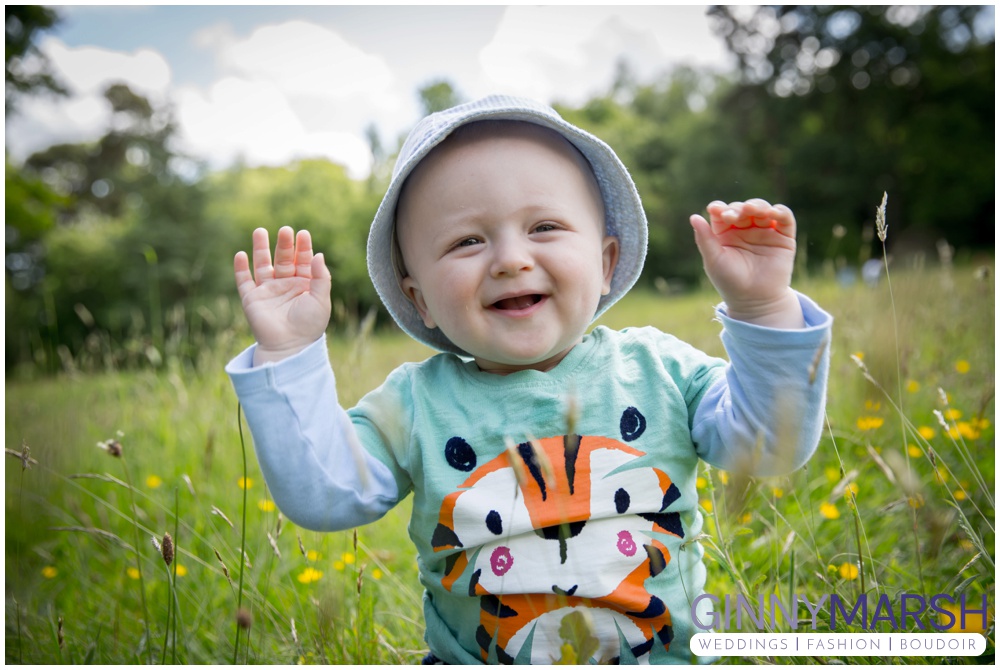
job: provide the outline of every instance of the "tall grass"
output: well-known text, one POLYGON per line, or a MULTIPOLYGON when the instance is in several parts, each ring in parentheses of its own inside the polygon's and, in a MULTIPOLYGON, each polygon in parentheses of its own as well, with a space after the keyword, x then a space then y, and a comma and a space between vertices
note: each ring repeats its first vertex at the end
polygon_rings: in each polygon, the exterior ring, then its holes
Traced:
MULTIPOLYGON (((273 506, 251 450, 242 462, 235 396, 221 367, 250 337, 235 318, 217 342, 201 341, 197 358, 166 355, 159 370, 120 370, 104 344, 57 378, 6 381, 6 662, 140 663, 168 658, 179 663, 415 663, 426 653, 414 550, 405 533, 411 504, 407 500, 381 521, 353 532, 318 534, 292 526, 273 506), (117 435, 127 452, 130 482, 95 445, 117 435), (161 537, 170 528, 178 551, 168 572, 150 539, 161 537), (22 445, 27 445, 37 464, 22 470, 22 445), (153 604, 175 602, 175 609, 151 606, 144 615, 143 597, 153 604)), ((841 594, 846 600, 907 592, 985 595, 994 603, 994 285, 976 278, 973 267, 910 269, 901 263, 892 272, 894 320, 885 284, 844 286, 823 274, 797 278, 796 285, 835 315, 826 435, 808 466, 786 478, 750 479, 704 467, 701 476, 710 594, 841 594)), ((403 361, 423 358, 430 352, 397 332, 376 333, 361 327, 330 339, 342 402, 351 405, 403 361)), ((713 354, 724 355, 710 308, 718 300, 708 291, 676 297, 635 291, 602 319, 612 327, 652 323, 713 354)), ((167 322, 163 346, 192 347, 172 330, 167 322)), ((861 662, 930 662, 925 658, 853 658, 861 662)), ((743 662, 783 662, 781 658, 736 658, 743 662)), ((994 653, 992 617, 984 632, 994 653)))

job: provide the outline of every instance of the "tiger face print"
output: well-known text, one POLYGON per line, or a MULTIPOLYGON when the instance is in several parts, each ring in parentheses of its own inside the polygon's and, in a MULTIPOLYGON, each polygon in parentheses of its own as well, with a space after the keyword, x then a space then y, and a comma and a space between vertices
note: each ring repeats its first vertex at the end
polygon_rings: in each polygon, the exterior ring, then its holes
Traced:
MULTIPOLYGON (((586 610, 601 646, 592 658, 599 662, 617 662, 624 656, 647 662, 656 645, 668 649, 673 636, 669 611, 660 599, 649 594, 644 583, 664 571, 672 557, 657 535, 685 536, 678 513, 667 510, 681 495, 665 472, 641 463, 645 453, 627 444, 645 431, 645 419, 635 408, 627 408, 621 419, 622 441, 605 437, 564 435, 524 443, 473 469, 463 485, 444 499, 432 542, 435 552, 448 552, 443 586, 453 592, 465 592, 480 599, 480 619, 476 637, 484 661, 550 663, 557 658, 562 642, 559 631, 562 618, 576 609, 586 610)), ((466 452, 466 463, 475 463, 475 457, 466 452)))

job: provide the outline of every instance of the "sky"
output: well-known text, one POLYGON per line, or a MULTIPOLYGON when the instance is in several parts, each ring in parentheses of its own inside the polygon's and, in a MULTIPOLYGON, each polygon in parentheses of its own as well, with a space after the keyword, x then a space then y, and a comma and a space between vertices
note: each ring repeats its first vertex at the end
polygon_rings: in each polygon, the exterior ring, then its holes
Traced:
POLYGON ((497 92, 575 104, 608 90, 618 62, 624 59, 640 81, 649 81, 681 64, 725 72, 733 64, 721 38, 712 34, 705 6, 237 6, 54 6, 62 21, 37 42, 58 77, 73 93, 66 99, 37 96, 22 100, 17 114, 6 120, 5 144, 16 161, 55 143, 90 141, 108 130, 111 115, 101 93, 111 83, 121 80, 159 106, 169 107, 179 126, 176 149, 206 162, 212 169, 223 169, 238 159, 248 165, 283 165, 298 158, 323 157, 344 164, 356 179, 367 175, 373 162, 365 129, 374 124, 384 145, 391 147, 421 116, 418 88, 436 80, 447 79, 466 100, 497 92))

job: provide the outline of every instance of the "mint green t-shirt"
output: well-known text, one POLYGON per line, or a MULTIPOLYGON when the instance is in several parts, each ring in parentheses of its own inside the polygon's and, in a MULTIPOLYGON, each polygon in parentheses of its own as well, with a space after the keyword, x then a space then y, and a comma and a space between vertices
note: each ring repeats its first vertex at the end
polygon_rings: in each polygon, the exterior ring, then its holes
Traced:
POLYGON ((400 368, 349 412, 362 444, 392 470, 402 497, 411 490, 414 497, 409 533, 418 550, 419 572, 424 586, 427 639, 435 656, 457 664, 488 661, 549 663, 560 657, 562 617, 577 609, 585 610, 602 645, 594 657, 600 661, 690 662, 691 602, 702 590, 705 579, 701 544, 690 541, 703 527, 695 484, 698 457, 692 439, 693 417, 704 392, 723 374, 725 361, 708 356, 673 337, 648 328, 618 332, 598 327, 551 372, 523 371, 505 377, 481 372, 473 362, 445 354, 400 368))

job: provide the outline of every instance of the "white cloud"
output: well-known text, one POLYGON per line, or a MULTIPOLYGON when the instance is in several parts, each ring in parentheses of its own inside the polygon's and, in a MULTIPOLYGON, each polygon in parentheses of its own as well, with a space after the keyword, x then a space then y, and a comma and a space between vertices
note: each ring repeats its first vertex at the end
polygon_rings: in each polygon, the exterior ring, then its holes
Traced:
POLYGON ((479 57, 486 82, 485 87, 543 99, 557 98, 578 103, 592 95, 606 92, 613 79, 618 61, 624 58, 640 80, 647 82, 672 66, 683 63, 723 68, 727 57, 719 39, 712 36, 703 17, 704 7, 653 6, 629 7, 591 6, 570 8, 555 6, 512 6, 507 8, 492 41, 481 50, 479 57))
POLYGON ((323 157, 345 165, 353 176, 360 178, 370 171, 372 158, 367 145, 355 134, 344 132, 308 132, 282 92, 271 82, 255 82, 228 76, 214 84, 207 94, 192 88, 179 90, 177 94, 178 119, 184 148, 193 153, 207 157, 215 167, 223 167, 238 157, 250 165, 282 165, 296 158, 323 157))
POLYGON ((118 82, 125 82, 133 91, 149 96, 162 97, 171 83, 171 68, 161 54, 149 49, 141 49, 129 54, 96 47, 69 47, 57 38, 49 37, 42 41, 40 49, 49 59, 55 69, 73 92, 80 94, 101 94, 108 85, 118 82))
POLYGON ((216 167, 239 155, 249 164, 282 164, 296 158, 321 156, 346 165, 353 176, 362 177, 371 169, 372 156, 363 138, 364 127, 378 114, 390 114, 401 105, 392 72, 381 58, 363 52, 332 30, 299 20, 261 27, 242 39, 235 37, 227 25, 212 26, 197 33, 194 43, 214 49, 217 66, 227 75, 205 92, 189 89, 177 93, 178 113, 186 145, 193 151, 210 156, 216 167))
POLYGON ((233 44, 223 53, 223 61, 233 70, 249 78, 271 81, 288 94, 329 97, 340 99, 383 92, 393 84, 393 76, 383 59, 365 53, 345 40, 334 31, 302 21, 292 21, 283 24, 264 26, 256 30, 246 39, 233 44))
POLYGON ((162 56, 155 51, 143 49, 130 53, 117 52, 97 47, 69 47, 57 38, 49 36, 40 42, 39 49, 49 60, 57 79, 67 87, 72 96, 66 100, 44 95, 25 97, 19 100, 17 113, 6 124, 6 145, 13 156, 20 158, 57 143, 81 142, 96 139, 106 131, 109 123, 110 109, 102 94, 113 83, 125 83, 133 90, 159 103, 165 100, 171 80, 170 66, 162 56))

